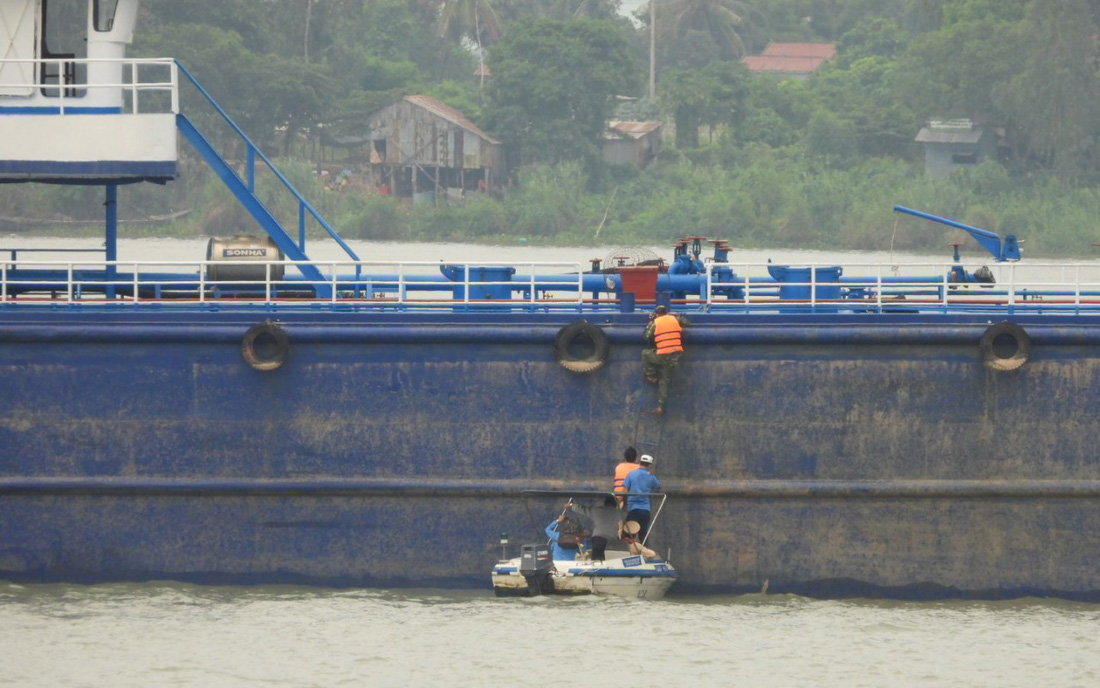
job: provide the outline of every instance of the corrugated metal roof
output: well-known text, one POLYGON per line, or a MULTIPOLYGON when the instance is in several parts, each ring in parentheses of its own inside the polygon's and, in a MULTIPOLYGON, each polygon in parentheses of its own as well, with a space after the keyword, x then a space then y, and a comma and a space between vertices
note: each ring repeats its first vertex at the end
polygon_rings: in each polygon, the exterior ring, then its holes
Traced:
POLYGON ((757 55, 743 57, 742 61, 751 71, 758 72, 801 74, 809 74, 815 72, 827 59, 820 57, 797 57, 757 55))
POLYGON ((783 57, 817 57, 831 60, 835 55, 835 45, 828 43, 790 43, 770 42, 761 54, 766 56, 783 57))
POLYGON ((500 144, 500 142, 490 137, 481 130, 461 112, 432 97, 424 95, 407 95, 403 99, 414 104, 473 133, 487 141, 493 144, 500 144))
POLYGON ((984 129, 979 126, 965 129, 935 128, 926 126, 921 129, 916 138, 916 142, 927 143, 974 144, 979 142, 984 133, 984 129))
POLYGON ((613 135, 617 134, 621 136, 629 137, 635 139, 643 138, 644 136, 657 130, 661 127, 662 123, 658 121, 612 121, 608 123, 609 134, 613 135))

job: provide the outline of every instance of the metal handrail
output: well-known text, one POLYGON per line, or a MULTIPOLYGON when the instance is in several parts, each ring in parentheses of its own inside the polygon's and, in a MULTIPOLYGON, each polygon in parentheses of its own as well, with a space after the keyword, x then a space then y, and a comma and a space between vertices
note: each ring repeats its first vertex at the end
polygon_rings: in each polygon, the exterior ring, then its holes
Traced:
MULTIPOLYGON (((105 297, 107 287, 128 287, 132 294, 126 299, 132 303, 159 301, 165 291, 193 291, 199 303, 209 302, 211 290, 249 292, 254 301, 268 305, 291 303, 290 299, 279 296, 279 292, 299 291, 320 285, 309 279, 275 280, 272 271, 280 267, 284 270, 307 264, 328 269, 322 282, 332 288, 331 304, 356 300, 354 294, 365 294, 368 302, 381 294, 394 293, 397 304, 425 305, 432 303, 452 305, 457 301, 449 295, 445 298, 416 297, 409 294, 410 287, 440 291, 462 288, 464 295, 460 302, 468 305, 486 302, 470 296, 471 289, 506 286, 514 290, 529 290, 530 294, 517 302, 533 304, 549 302, 583 304, 581 263, 532 261, 526 263, 482 262, 462 264, 464 280, 449 281, 441 274, 421 273, 409 277, 408 268, 439 268, 439 263, 427 261, 333 261, 322 263, 303 261, 127 261, 77 262, 57 260, 49 261, 0 261, 0 301, 7 304, 34 303, 32 299, 19 299, 19 293, 64 293, 64 303, 116 301, 105 297), (470 280, 470 268, 517 266, 530 269, 531 273, 522 280, 470 280), (263 267, 263 279, 209 280, 208 268, 263 267), (536 270, 555 268, 566 273, 563 278, 549 283, 540 282, 536 270), (142 270, 148 272, 156 268, 188 268, 195 272, 142 276, 142 270), (538 296, 538 289, 573 292, 573 298, 565 299, 538 296), (363 268, 386 267, 397 270, 395 275, 363 275, 363 268), (119 276, 113 280, 106 277, 108 268, 113 268, 119 276), (104 297, 100 301, 83 295, 93 293, 104 297), (153 297, 141 297, 141 291, 154 293, 153 297), (354 271, 351 275, 341 273, 341 269, 354 271)), ((517 299, 489 300, 514 305, 517 299)), ((542 277, 553 277, 556 273, 543 273, 542 277)))
POLYGON ((190 72, 176 60, 176 67, 207 101, 243 142, 246 147, 246 163, 247 177, 245 181, 250 191, 255 191, 255 163, 257 156, 267 168, 299 202, 299 248, 305 253, 305 215, 307 211, 353 261, 360 261, 359 257, 340 235, 327 223, 319 213, 263 153, 217 103, 214 99, 190 72))
POLYGON ((177 63, 173 58, 93 58, 51 59, 5 58, 1 61, 5 64, 20 64, 56 66, 60 73, 67 64, 86 65, 90 64, 117 63, 128 69, 131 78, 117 83, 106 82, 66 84, 49 84, 18 82, 0 82, 0 89, 20 89, 27 88, 33 91, 42 88, 57 90, 57 95, 49 95, 50 101, 57 100, 58 114, 63 115, 67 114, 67 109, 76 108, 77 104, 68 105, 66 101, 79 101, 83 96, 66 95, 66 90, 79 89, 83 91, 98 91, 109 90, 127 92, 131 95, 130 114, 140 114, 138 94, 143 91, 161 91, 171 94, 170 113, 175 114, 179 112, 177 63), (140 81, 142 66, 167 67, 169 75, 168 81, 140 81))
MULTIPOLYGON (((593 299, 588 292, 609 292, 607 287, 585 289, 586 274, 581 263, 557 261, 467 261, 446 264, 454 267, 461 278, 453 281, 438 271, 441 263, 430 261, 216 261, 20 261, 0 259, 0 304, 18 306, 47 302, 71 305, 114 303, 164 303, 168 292, 176 303, 242 303, 282 308, 300 307, 302 303, 328 302, 332 306, 372 304, 379 307, 530 307, 615 308, 615 297, 593 299), (209 280, 208 269, 249 266, 263 269, 257 279, 209 280), (515 267, 508 279, 471 279, 473 268, 515 267), (306 264, 321 268, 321 279, 308 279, 302 274, 276 280, 276 268, 285 273, 306 264), (516 298, 476 298, 473 289, 492 291, 503 286, 516 298), (305 298, 300 294, 324 285, 325 299, 305 298), (118 298, 109 298, 110 287, 125 293, 118 298)), ((677 302, 678 307, 752 311, 787 309, 827 312, 840 310, 885 312, 900 309, 1015 312, 1064 311, 1068 309, 1100 310, 1100 264, 1029 264, 1056 274, 1031 280, 1020 279, 1021 266, 1006 265, 998 284, 952 284, 946 275, 885 275, 882 266, 861 276, 844 275, 843 281, 814 279, 818 271, 811 268, 809 281, 778 281, 758 274, 767 267, 734 266, 736 279, 716 280, 710 264, 698 290, 677 302), (782 288, 804 288, 806 298, 783 296, 782 288), (840 298, 823 298, 818 289, 823 286, 840 291, 840 298)), ((91 249, 18 249, 62 252, 91 249)))

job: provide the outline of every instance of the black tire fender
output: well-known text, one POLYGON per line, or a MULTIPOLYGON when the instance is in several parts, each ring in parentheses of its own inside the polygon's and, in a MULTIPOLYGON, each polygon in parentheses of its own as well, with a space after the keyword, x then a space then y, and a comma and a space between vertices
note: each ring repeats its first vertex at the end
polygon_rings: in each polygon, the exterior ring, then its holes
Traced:
POLYGON ((572 372, 582 374, 591 373, 603 366, 609 350, 609 343, 606 335, 601 328, 582 319, 563 327, 556 335, 554 347, 556 359, 563 368, 572 372))
POLYGON ((260 371, 271 371, 277 369, 285 362, 290 350, 290 343, 288 335, 280 325, 269 320, 251 326, 242 338, 241 350, 244 360, 254 369, 260 371))
POLYGON ((979 347, 984 365, 991 370, 1004 372, 1018 369, 1028 361, 1031 353, 1031 341, 1025 330, 1020 326, 1008 321, 1003 321, 988 328, 980 339, 979 347))

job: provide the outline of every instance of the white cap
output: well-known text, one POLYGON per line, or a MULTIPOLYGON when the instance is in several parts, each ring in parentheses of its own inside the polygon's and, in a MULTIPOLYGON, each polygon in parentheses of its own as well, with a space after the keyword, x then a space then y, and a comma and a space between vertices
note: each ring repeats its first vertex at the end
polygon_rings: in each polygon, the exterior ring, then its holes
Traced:
POLYGON ((639 464, 648 464, 650 465, 654 463, 653 457, 647 454, 643 454, 639 459, 639 464))

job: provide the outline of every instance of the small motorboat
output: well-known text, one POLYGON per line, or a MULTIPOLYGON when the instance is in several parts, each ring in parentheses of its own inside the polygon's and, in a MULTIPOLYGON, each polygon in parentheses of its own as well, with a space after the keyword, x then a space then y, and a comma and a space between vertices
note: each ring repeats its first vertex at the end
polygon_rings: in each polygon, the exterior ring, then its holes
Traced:
MULTIPOLYGON (((581 595, 587 594, 612 595, 636 599, 659 599, 665 595, 676 579, 677 573, 671 564, 645 545, 667 497, 660 493, 649 494, 654 505, 649 531, 641 541, 636 538, 639 528, 637 523, 630 521, 621 524, 617 538, 608 538, 603 560, 594 559, 590 540, 583 536, 574 550, 564 550, 546 541, 521 545, 520 557, 502 558, 492 569, 492 583, 496 596, 581 595), (573 558, 560 558, 563 551, 573 554, 573 558), (556 550, 559 554, 558 559, 552 555, 556 550)), ((589 525, 593 522, 585 515, 609 498, 614 499, 613 493, 588 491, 524 491, 524 497, 557 497, 570 500, 565 511, 577 515, 582 523, 589 525)), ((586 537, 593 532, 590 526, 581 533, 586 537)), ((506 546, 506 538, 502 538, 502 546, 506 546)))

